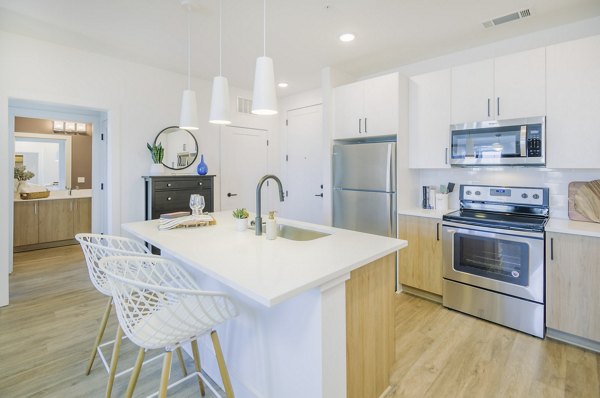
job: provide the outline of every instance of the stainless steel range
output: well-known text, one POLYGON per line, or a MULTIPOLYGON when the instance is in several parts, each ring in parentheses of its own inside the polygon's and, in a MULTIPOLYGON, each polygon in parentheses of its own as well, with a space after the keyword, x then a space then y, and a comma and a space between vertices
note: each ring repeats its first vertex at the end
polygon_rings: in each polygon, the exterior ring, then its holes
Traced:
POLYGON ((549 213, 549 188, 537 188, 460 185, 460 210, 443 216, 443 256, 444 276, 443 305, 447 307, 516 329, 543 338, 545 329, 544 294, 545 269, 544 256, 544 229, 549 213))

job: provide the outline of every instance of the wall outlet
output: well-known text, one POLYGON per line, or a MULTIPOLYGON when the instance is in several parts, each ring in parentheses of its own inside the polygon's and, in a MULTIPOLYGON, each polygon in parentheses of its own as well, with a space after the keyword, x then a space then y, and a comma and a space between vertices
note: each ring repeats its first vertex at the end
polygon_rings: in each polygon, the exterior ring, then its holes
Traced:
POLYGON ((78 177, 77 180, 78 183, 85 183, 85 177, 78 177))

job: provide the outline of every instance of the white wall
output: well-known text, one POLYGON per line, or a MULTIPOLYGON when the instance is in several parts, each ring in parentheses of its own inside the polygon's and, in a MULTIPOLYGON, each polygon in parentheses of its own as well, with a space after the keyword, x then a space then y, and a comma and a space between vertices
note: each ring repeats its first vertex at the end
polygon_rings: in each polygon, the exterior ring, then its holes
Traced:
MULTIPOLYGON (((108 179, 108 213, 111 217, 107 232, 119 234, 121 222, 142 220, 144 215, 144 192, 142 176, 148 173, 151 161, 145 142, 153 142, 156 134, 165 127, 178 124, 181 96, 187 80, 185 76, 150 67, 0 31, 0 121, 8 119, 8 98, 24 99, 52 103, 72 105, 107 111, 109 116, 108 129, 109 172, 108 179)), ((209 174, 219 174, 219 127, 208 124, 211 82, 193 78, 191 87, 197 91, 200 121, 205 121, 195 135, 209 168, 209 174)), ((7 122, 0 123, 0 188, 0 210, 7 215, 12 206, 12 186, 11 149, 12 144, 7 122)), ((2 217, 0 223, 0 306, 7 303, 7 273, 12 232, 6 217, 2 217)), ((232 111, 233 124, 266 129, 276 138, 277 118, 240 114, 232 111)), ((251 93, 231 87, 232 106, 238 94, 251 99, 251 93)), ((216 180, 215 207, 220 208, 218 179, 216 180)), ((278 145, 273 145, 272 157, 277 160, 278 145)), ((279 170, 278 162, 270 161, 275 173, 279 170)), ((195 165, 183 172, 195 173, 195 165)), ((252 73, 253 65, 248 65, 248 73, 252 73)))

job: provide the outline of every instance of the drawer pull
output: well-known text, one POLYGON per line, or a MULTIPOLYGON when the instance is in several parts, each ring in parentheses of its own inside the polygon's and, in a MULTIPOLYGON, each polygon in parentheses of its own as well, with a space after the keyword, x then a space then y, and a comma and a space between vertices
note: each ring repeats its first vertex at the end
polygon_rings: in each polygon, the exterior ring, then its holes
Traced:
POLYGON ((201 182, 199 182, 198 185, 201 186, 204 184, 201 182))
POLYGON ((171 183, 167 183, 167 187, 171 187, 173 185, 171 183))
POLYGON ((167 200, 170 201, 172 200, 172 197, 168 197, 167 200))

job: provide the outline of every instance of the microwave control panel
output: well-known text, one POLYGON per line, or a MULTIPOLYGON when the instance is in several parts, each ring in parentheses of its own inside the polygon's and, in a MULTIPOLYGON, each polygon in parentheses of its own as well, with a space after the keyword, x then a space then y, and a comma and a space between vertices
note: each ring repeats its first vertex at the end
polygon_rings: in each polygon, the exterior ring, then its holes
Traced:
POLYGON ((543 151, 542 144, 541 129, 539 125, 530 126, 527 132, 527 157, 542 157, 543 151))

